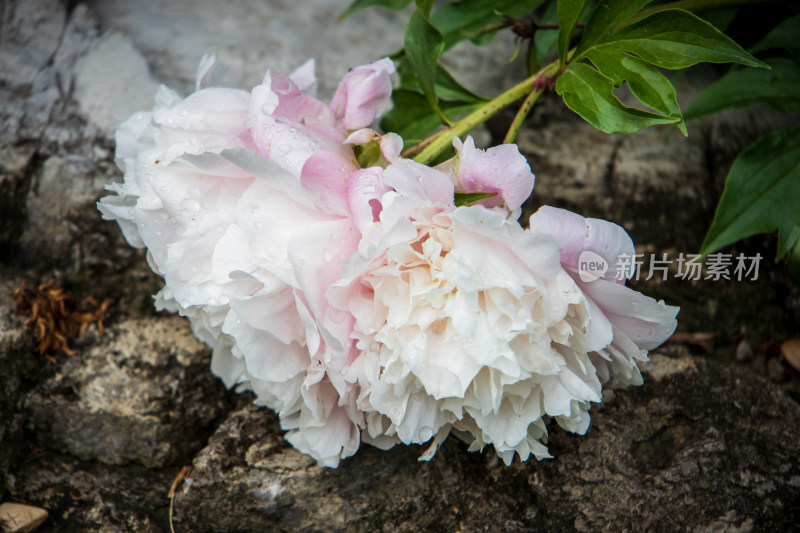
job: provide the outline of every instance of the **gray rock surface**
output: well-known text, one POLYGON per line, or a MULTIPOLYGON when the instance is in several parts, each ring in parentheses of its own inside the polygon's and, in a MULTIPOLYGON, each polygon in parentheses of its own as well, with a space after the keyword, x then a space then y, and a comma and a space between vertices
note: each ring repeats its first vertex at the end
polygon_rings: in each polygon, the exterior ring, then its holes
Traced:
MULTIPOLYGON (((224 390, 208 369, 208 350, 192 338, 182 318, 154 314, 151 296, 162 283, 148 269, 143 252, 129 248, 115 225, 102 221, 94 205, 106 184, 120 178, 113 161, 113 129, 127 114, 150 106, 155 86, 162 82, 184 93, 192 90, 197 62, 211 45, 229 68, 227 84, 247 88, 258 82, 269 65, 288 71, 315 56, 323 95, 331 94, 345 70, 399 48, 406 14, 370 8, 339 24, 333 21, 347 2, 238 0, 229 2, 99 0, 83 3, 49 0, 13 0, 0 3, 0 501, 26 502, 47 509, 51 517, 39 531, 169 531, 167 491, 183 465, 192 465, 175 498, 176 531, 420 531, 643 530, 770 531, 790 528, 800 520, 800 473, 798 469, 799 375, 775 355, 777 342, 798 332, 800 297, 779 267, 770 263, 774 239, 752 239, 737 249, 764 254, 761 279, 753 283, 651 282, 639 285, 646 292, 682 306, 681 331, 717 333, 710 354, 695 346, 668 346, 648 372, 645 387, 610 391, 602 405, 593 408, 590 432, 583 438, 554 428, 549 446, 556 459, 506 468, 490 451, 473 455, 451 438, 430 463, 418 463, 419 447, 397 447, 387 453, 365 446, 336 470, 320 469, 285 443, 273 413, 249 405, 251 397, 224 390), (52 279, 78 304, 88 296, 113 300, 103 337, 91 325, 75 356, 58 355, 54 364, 34 353, 35 340, 6 293, 26 279, 30 287, 52 279), (734 365, 738 345, 750 346, 751 355, 734 365), (782 375, 780 387, 752 373, 763 375, 782 375)), ((711 219, 727 168, 738 151, 784 118, 762 110, 730 113, 690 125, 690 139, 657 128, 623 138, 599 134, 553 101, 537 107, 518 139, 538 178, 528 213, 545 202, 623 223, 642 252, 695 252, 711 219)), ((492 94, 513 83, 519 66, 503 66, 513 47, 512 36, 502 36, 486 51, 462 46, 447 59, 456 76, 477 91, 492 94)), ((502 115, 485 132, 499 143, 502 115)), ((695 91, 690 78, 682 82, 688 95, 695 91)))
POLYGON ((86 338, 87 346, 78 357, 64 358, 57 371, 27 395, 24 406, 28 425, 37 436, 39 445, 86 461, 93 460, 116 465, 134 463, 157 468, 186 461, 192 453, 203 446, 214 423, 230 406, 224 387, 208 370, 210 355, 208 348, 194 337, 184 319, 176 316, 159 316, 152 318, 120 321, 107 330, 103 339, 86 338))
POLYGON ((491 450, 478 455, 466 452, 466 446, 450 438, 429 463, 415 461, 425 448, 400 446, 385 452, 366 446, 335 470, 323 469, 282 441, 276 416, 250 406, 231 414, 197 457, 175 500, 175 519, 180 528, 192 531, 418 531, 623 531, 650 530, 659 531, 777 531, 788 530, 800 520, 800 440, 796 439, 800 407, 759 376, 692 357, 655 355, 647 368, 647 386, 606 391, 607 401, 592 409, 592 424, 586 436, 578 437, 553 427, 549 447, 554 459, 505 467, 491 450))

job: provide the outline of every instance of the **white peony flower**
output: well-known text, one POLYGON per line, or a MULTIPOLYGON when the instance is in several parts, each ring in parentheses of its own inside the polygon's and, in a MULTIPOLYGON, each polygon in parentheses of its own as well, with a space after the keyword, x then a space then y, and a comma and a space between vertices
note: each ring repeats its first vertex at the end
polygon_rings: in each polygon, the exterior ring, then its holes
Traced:
POLYGON ((205 58, 198 72, 198 90, 184 99, 162 86, 152 112, 135 114, 117 132, 117 161, 125 176, 98 205, 105 218, 117 220, 131 245, 147 248, 149 265, 166 280, 156 305, 188 316, 198 337, 213 347, 212 370, 229 385, 253 390, 259 403, 277 411, 290 443, 327 467, 356 452, 362 440, 386 449, 396 443, 431 443, 423 458, 428 460, 451 431, 477 450, 491 443, 504 460, 548 457, 546 422, 553 417, 565 429, 583 434, 588 428, 590 403, 602 400, 602 384, 612 377, 626 383, 642 383, 636 363, 674 331, 676 310, 630 290, 610 277, 583 281, 576 271, 578 256, 587 249, 612 263, 616 255, 634 252, 629 236, 618 226, 553 208, 541 208, 525 230, 516 220, 535 180, 526 161, 513 144, 479 150, 470 138, 455 141, 456 157, 434 168, 401 158, 402 142, 396 134, 380 135, 368 127, 390 102, 392 62, 384 60, 350 70, 328 106, 313 96, 313 63, 288 76, 272 69, 252 92, 204 86, 213 76, 213 58, 205 58), (465 196, 477 193, 478 203, 457 207, 465 196))
POLYGON ((213 347, 212 369, 229 385, 253 389, 259 402, 276 410, 292 444, 329 467, 358 449, 361 414, 347 407, 351 391, 339 372, 350 352, 352 317, 330 308, 324 295, 329 285, 336 280, 342 263, 357 247, 361 235, 350 207, 349 177, 358 167, 352 145, 345 143, 349 128, 365 128, 388 103, 387 83, 394 68, 388 59, 354 69, 343 81, 331 108, 302 90, 314 86, 312 62, 289 77, 270 69, 261 85, 249 92, 204 86, 213 60, 205 59, 198 75, 198 91, 183 99, 165 87, 159 89, 153 111, 134 114, 117 132, 117 161, 124 174, 124 182, 108 186, 116 195, 103 198, 98 206, 105 218, 117 220, 130 244, 147 248, 149 265, 165 279, 166 287, 157 295, 157 307, 179 312, 190 318, 196 335, 213 347))
MULTIPOLYGON (((473 451, 491 443, 507 464, 516 453, 525 461, 531 453, 538 459, 547 457, 545 421, 553 417, 568 431, 583 433, 588 429, 590 402, 602 401, 601 384, 613 373, 633 382, 639 374, 634 361, 644 359, 646 354, 611 324, 619 317, 608 312, 612 299, 641 305, 640 317, 655 316, 672 333, 676 308, 668 308, 615 283, 617 294, 609 296, 601 289, 586 291, 560 263, 559 245, 549 234, 525 230, 504 211, 476 205, 451 209, 424 199, 390 193, 383 197, 382 234, 367 252, 346 261, 343 280, 333 285, 328 296, 335 305, 355 316, 354 335, 359 353, 345 376, 360 385, 356 406, 367 414, 365 439, 385 448, 395 443, 433 443, 423 458, 428 459, 451 430, 470 443, 473 451)), ((435 195, 439 189, 429 173, 426 182, 435 195)), ((402 178, 388 177, 402 189, 402 178)))

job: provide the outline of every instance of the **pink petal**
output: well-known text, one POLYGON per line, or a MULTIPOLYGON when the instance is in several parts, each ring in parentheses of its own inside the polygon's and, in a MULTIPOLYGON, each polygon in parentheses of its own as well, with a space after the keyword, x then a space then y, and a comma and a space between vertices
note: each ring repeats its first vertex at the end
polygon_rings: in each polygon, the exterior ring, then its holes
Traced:
POLYGON ((652 350, 664 342, 674 331, 677 326, 676 316, 680 308, 666 305, 629 288, 603 279, 599 279, 588 283, 576 281, 586 295, 594 301, 613 325, 637 344, 641 349, 652 350))
POLYGON ((504 203, 511 212, 516 211, 530 195, 533 189, 535 179, 525 158, 520 154, 516 145, 508 144, 492 147, 486 151, 476 148, 471 135, 463 143, 457 138, 452 142, 460 154, 455 187, 457 192, 471 193, 480 192, 493 192, 497 195, 479 202, 488 207, 498 206, 504 203))
POLYGON ((318 321, 324 317, 329 305, 325 296, 328 289, 339 277, 343 263, 357 248, 360 233, 351 219, 338 219, 304 226, 295 230, 289 242, 288 255, 293 266, 299 287, 305 295, 310 310, 318 321))
POLYGON ((181 154, 199 154, 205 152, 218 153, 225 149, 237 147, 252 147, 248 126, 249 93, 240 90, 221 88, 206 88, 198 91, 168 108, 158 108, 153 112, 152 121, 160 127, 160 132, 164 136, 161 142, 168 147, 161 159, 168 162, 181 154))
POLYGON ((379 216, 381 208, 380 198, 392 189, 381 181, 382 169, 377 167, 356 170, 351 174, 347 182, 347 190, 349 207, 355 222, 360 232, 364 233, 366 227, 379 220, 379 216))
POLYGON ((369 126, 381 114, 389 107, 392 88, 390 76, 395 70, 394 65, 390 59, 385 58, 378 61, 351 69, 341 82, 331 102, 330 108, 339 122, 348 130, 354 130, 369 126))
MULTIPOLYGON (((599 219, 587 218, 567 210, 543 205, 530 219, 530 227, 533 232, 551 234, 558 243, 561 256, 561 263, 573 269, 578 270, 581 253, 587 251, 592 252, 602 257, 608 263, 608 270, 604 277, 611 280, 616 279, 616 267, 622 255, 632 256, 635 252, 633 242, 623 228, 611 222, 599 219)), ((626 272, 626 277, 630 277, 630 272, 626 272)))
POLYGON ((319 151, 307 159, 302 168, 300 179, 302 185, 309 193, 314 202, 322 211, 344 215, 348 214, 348 192, 347 181, 350 174, 357 168, 353 159, 336 152, 326 151, 319 151))
MULTIPOLYGON (((318 123, 330 125, 334 124, 334 116, 324 103, 313 96, 304 92, 294 83, 292 78, 274 69, 270 69, 265 76, 262 85, 257 87, 265 87, 275 96, 266 103, 267 107, 261 110, 265 113, 283 117, 299 124, 309 125, 318 123), (269 107, 274 104, 274 108, 269 107)), ((297 77, 301 83, 308 83, 308 77, 307 73, 300 73, 297 77)))
POLYGON ((411 160, 403 159, 390 165, 384 170, 383 182, 392 187, 399 193, 406 196, 416 196, 443 205, 454 206, 454 187, 451 179, 445 174, 435 169, 411 160))
POLYGON ((295 84, 300 91, 314 96, 317 88, 317 82, 315 74, 315 63, 314 59, 310 59, 289 75, 290 80, 295 84))

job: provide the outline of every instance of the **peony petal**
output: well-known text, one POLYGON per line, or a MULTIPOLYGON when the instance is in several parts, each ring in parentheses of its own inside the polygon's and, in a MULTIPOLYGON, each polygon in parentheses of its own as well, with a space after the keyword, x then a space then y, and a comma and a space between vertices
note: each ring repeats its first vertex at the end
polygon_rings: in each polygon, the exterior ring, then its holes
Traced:
POLYGON ((659 346, 673 333, 677 326, 676 316, 679 311, 679 307, 669 306, 664 304, 624 286, 604 280, 600 279, 588 283, 578 282, 582 289, 597 305, 603 312, 611 323, 623 333, 630 338, 642 349, 651 350, 659 346))
POLYGON ((410 160, 403 159, 396 162, 384 170, 383 182, 394 189, 402 195, 413 196, 446 206, 454 206, 453 196, 454 192, 453 183, 447 175, 437 170, 410 160))
POLYGON ((517 210, 530 195, 533 189, 535 179, 525 158, 514 144, 506 144, 490 148, 486 151, 476 148, 472 137, 468 136, 463 144, 457 137, 452 142, 459 154, 458 169, 455 178, 455 191, 461 193, 496 193, 496 196, 481 200, 479 204, 489 207, 505 204, 506 208, 512 212, 517 210))
POLYGON ((388 57, 378 61, 351 69, 341 82, 331 102, 330 107, 333 111, 337 121, 341 123, 346 130, 354 130, 366 127, 373 123, 378 116, 389 108, 392 88, 390 76, 396 70, 393 63, 388 57))
MULTIPOLYGON (((589 251, 599 255, 607 262, 608 269, 604 277, 611 280, 617 279, 617 266, 623 256, 632 257, 635 252, 632 240, 623 228, 611 222, 598 219, 586 218, 566 210, 549 206, 542 206, 530 219, 530 227, 532 231, 550 234, 556 239, 559 247, 562 264, 578 271, 581 253, 589 251)), ((631 272, 627 272, 625 277, 630 277, 631 272)))
POLYGON ((347 191, 349 208, 352 213, 353 219, 362 235, 367 227, 380 220, 380 213, 382 209, 380 198, 392 189, 382 182, 382 169, 377 167, 357 170, 351 174, 347 181, 347 191))
POLYGON ((313 58, 307 61, 293 72, 289 75, 289 79, 296 85, 299 90, 312 96, 315 95, 317 87, 317 80, 315 74, 315 62, 313 58))
POLYGON ((307 159, 302 168, 300 179, 302 186, 307 190, 317 206, 322 211, 346 216, 349 212, 348 205, 348 179, 351 173, 358 169, 351 155, 345 155, 335 152, 319 151, 307 159))

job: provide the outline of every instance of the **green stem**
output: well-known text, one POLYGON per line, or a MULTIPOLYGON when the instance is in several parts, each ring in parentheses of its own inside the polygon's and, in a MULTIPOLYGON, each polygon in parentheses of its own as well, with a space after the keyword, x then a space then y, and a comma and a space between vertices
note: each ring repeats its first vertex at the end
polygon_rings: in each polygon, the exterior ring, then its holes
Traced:
POLYGON ((428 164, 441 152, 451 146, 453 138, 463 135, 484 122, 497 113, 520 99, 534 92, 542 93, 542 89, 534 89, 537 81, 540 77, 546 76, 557 68, 557 60, 485 104, 465 117, 455 123, 449 128, 440 131, 403 153, 403 157, 411 157, 419 163, 428 164))
POLYGON ((534 88, 529 94, 518 111, 503 141, 503 144, 508 144, 513 143, 520 128, 524 120, 530 112, 534 104, 540 99, 544 92, 543 88, 534 88))
MULTIPOLYGON (((490 101, 457 122, 425 139, 413 147, 403 152, 403 156, 424 164, 428 164, 443 151, 451 146, 454 137, 463 135, 484 122, 497 113, 527 95, 527 99, 523 104, 505 138, 505 142, 512 142, 518 132, 523 120, 544 90, 536 86, 538 79, 546 77, 551 78, 557 74, 558 62, 554 61, 536 73, 490 101)), ((639 12, 621 24, 620 27, 628 26, 654 13, 669 9, 683 9, 696 12, 745 4, 763 3, 777 0, 679 0, 645 9, 639 12)), ((566 65, 574 58, 569 58, 573 50, 569 50, 566 65)))

